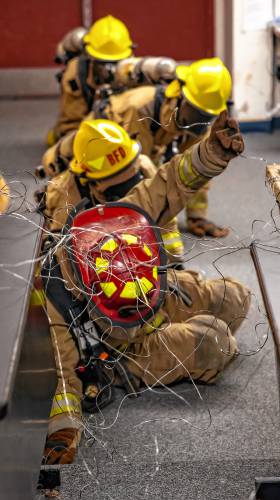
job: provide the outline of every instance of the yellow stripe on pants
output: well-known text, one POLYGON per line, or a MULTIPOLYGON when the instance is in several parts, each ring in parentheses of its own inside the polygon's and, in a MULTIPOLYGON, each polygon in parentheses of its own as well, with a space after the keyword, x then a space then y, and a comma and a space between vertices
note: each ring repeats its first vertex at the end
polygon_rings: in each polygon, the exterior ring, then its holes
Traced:
POLYGON ((57 394, 54 396, 53 403, 50 415, 50 419, 51 418, 59 414, 68 413, 74 413, 81 414, 81 408, 79 399, 73 394, 71 393, 63 393, 61 394, 57 394))

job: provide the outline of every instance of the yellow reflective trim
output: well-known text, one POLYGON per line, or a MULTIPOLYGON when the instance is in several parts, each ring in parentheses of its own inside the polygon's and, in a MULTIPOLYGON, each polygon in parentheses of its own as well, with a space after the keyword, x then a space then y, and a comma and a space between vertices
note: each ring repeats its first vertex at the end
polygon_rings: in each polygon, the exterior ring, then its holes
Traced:
POLYGON ((150 257, 152 256, 152 253, 149 247, 145 244, 144 244, 143 248, 145 253, 150 257))
POLYGON ((80 414, 81 412, 81 408, 79 399, 73 394, 71 393, 65 393, 61 394, 56 394, 53 400, 53 403, 50 415, 50 417, 53 417, 59 414, 66 413, 76 413, 80 414))
POLYGON ((207 208, 208 206, 208 196, 206 191, 204 190, 200 190, 202 191, 199 191, 190 198, 187 202, 187 208, 190 208, 194 210, 203 210, 207 208))
POLYGON ((126 241, 129 245, 134 244, 138 242, 138 238, 136 236, 129 234, 123 234, 122 233, 121 238, 126 241))
POLYGON ((192 190, 196 190, 206 184, 209 179, 200 175, 193 169, 192 162, 192 153, 189 151, 184 154, 181 160, 179 166, 179 175, 182 182, 186 185, 192 190))
POLYGON ((138 297, 139 293, 139 287, 137 283, 135 282, 127 282, 124 287, 120 295, 120 297, 130 299, 134 299, 138 297))
POLYGON ((96 266, 96 272, 99 274, 107 270, 109 266, 109 262, 108 260, 101 257, 97 257, 96 260, 95 264, 96 266))
POLYGON ((191 208, 193 210, 203 210, 207 208, 208 207, 208 203, 204 202, 206 203, 191 203, 187 205, 187 208, 191 208))
POLYGON ((143 330, 145 334, 149 334, 151 333, 158 328, 159 328, 164 321, 164 317, 159 311, 146 326, 143 328, 143 330))
POLYGON ((191 158, 189 154, 185 154, 182 158, 179 165, 179 172, 180 178, 182 181, 182 182, 186 184, 188 182, 188 178, 185 171, 185 163, 187 162, 188 167, 192 168, 191 167, 191 158))
POLYGON ((165 249, 170 250, 177 248, 184 248, 184 246, 182 242, 181 241, 177 241, 177 242, 170 243, 168 244, 164 244, 165 249))
POLYGON ((172 232, 166 233, 162 235, 163 240, 165 249, 172 252, 172 250, 178 249, 182 250, 184 249, 184 245, 181 238, 180 232, 175 231, 177 232, 172 232))
POLYGON ((103 244, 101 248, 101 251, 104 251, 113 252, 118 246, 117 242, 112 238, 111 238, 103 244))
POLYGON ((44 290, 40 289, 41 290, 35 289, 31 292, 30 299, 30 306, 45 306, 46 300, 44 290))
POLYGON ((100 283, 101 288, 105 295, 109 298, 115 293, 117 289, 116 285, 112 282, 106 282, 104 283, 100 283))
POLYGON ((178 232, 171 232, 167 233, 163 233, 162 236, 163 241, 170 239, 180 238, 180 233, 178 232))
POLYGON ((153 277, 156 281, 158 277, 158 270, 156 266, 154 266, 152 271, 153 277))
POLYGON ((129 342, 126 342, 117 347, 117 349, 119 352, 123 352, 127 349, 129 344, 127 343, 129 342))
POLYGON ((149 281, 146 277, 142 277, 140 280, 143 291, 145 294, 149 292, 153 287, 153 283, 149 281))

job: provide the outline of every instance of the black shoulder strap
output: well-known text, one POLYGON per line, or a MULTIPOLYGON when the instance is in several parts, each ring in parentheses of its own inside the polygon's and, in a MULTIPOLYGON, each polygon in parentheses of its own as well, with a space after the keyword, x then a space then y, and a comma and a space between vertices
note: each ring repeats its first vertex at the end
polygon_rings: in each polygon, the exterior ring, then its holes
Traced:
POLYGON ((89 113, 92 109, 94 97, 94 89, 93 89, 87 84, 87 80, 89 68, 90 61, 87 59, 81 56, 78 61, 78 73, 82 91, 84 97, 87 104, 89 113))
POLYGON ((87 182, 84 184, 81 183, 79 179, 75 174, 74 176, 75 182, 81 197, 81 199, 87 198, 89 201, 91 198, 90 191, 88 182, 87 182))
POLYGON ((65 288, 63 277, 55 255, 50 256, 50 252, 42 265, 41 274, 43 285, 46 296, 57 310, 63 317, 65 322, 69 325, 73 325, 73 318, 79 318, 85 310, 85 303, 78 300, 65 288))
POLYGON ((162 85, 157 85, 156 88, 155 98, 154 105, 154 113, 153 117, 155 121, 151 121, 151 124, 150 129, 153 135, 157 134, 156 133, 160 128, 159 121, 160 123, 160 113, 161 107, 165 97, 165 87, 162 85))
POLYGON ((122 198, 137 184, 143 179, 143 174, 139 171, 131 178, 124 182, 120 184, 113 185, 106 189, 103 194, 104 194, 106 201, 107 202, 111 202, 116 201, 122 198))
POLYGON ((106 119, 108 118, 106 113, 105 110, 109 103, 109 96, 107 93, 103 92, 103 94, 101 91, 101 97, 94 103, 94 107, 93 109, 95 118, 98 119, 106 119))

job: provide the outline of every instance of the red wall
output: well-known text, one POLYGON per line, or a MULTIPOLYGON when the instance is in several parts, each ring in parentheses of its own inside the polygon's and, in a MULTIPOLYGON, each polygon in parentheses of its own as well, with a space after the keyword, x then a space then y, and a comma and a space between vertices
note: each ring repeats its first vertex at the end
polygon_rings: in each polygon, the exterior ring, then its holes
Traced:
MULTIPOLYGON (((93 20, 108 14, 118 17, 126 23, 130 31, 132 39, 139 45, 135 52, 139 55, 165 55, 178 59, 195 59, 213 55, 214 37, 213 0, 173 0, 136 0, 92 0, 93 20)), ((81 12, 81 2, 77 0, 1 0, 0 33, 1 46, 0 57, 0 67, 29 67, 52 66, 55 49, 57 43, 65 32, 82 23, 81 12)))
POLYGON ((49 66, 53 65, 53 60, 57 43, 67 31, 81 24, 81 10, 79 0, 1 0, 0 29, 0 67, 30 67, 49 66))
POLYGON ((214 45, 214 29, 213 0, 133 0, 129 1, 107 0, 93 0, 93 16, 94 20, 109 13, 114 15, 126 23, 129 28, 132 38, 138 45, 136 52, 140 55, 164 55, 172 57, 178 60, 195 59, 213 55, 214 45))

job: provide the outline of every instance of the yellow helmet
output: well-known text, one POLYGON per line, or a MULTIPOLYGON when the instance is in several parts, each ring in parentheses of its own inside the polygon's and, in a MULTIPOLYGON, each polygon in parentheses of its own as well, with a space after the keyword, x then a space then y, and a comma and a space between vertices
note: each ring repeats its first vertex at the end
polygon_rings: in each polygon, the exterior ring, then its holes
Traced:
POLYGON ((132 53, 132 43, 129 32, 124 23, 118 19, 110 15, 109 15, 100 19, 94 23, 88 33, 84 36, 83 40, 85 44, 85 49, 89 55, 97 59, 107 61, 117 61, 129 57, 132 53))
POLYGON ((182 89, 185 97, 191 104, 205 112, 213 115, 217 115, 227 107, 227 102, 231 94, 232 82, 230 74, 228 70, 219 57, 215 57, 210 59, 202 59, 193 63, 190 66, 182 65, 177 66, 176 71, 177 80, 174 80, 166 89, 166 97, 178 97, 182 89))
POLYGON ((101 119, 89 120, 82 122, 78 131, 75 137, 73 146, 74 158, 70 164, 70 169, 76 174, 80 174, 84 173, 89 179, 99 180, 107 178, 116 174, 127 166, 137 157, 140 152, 141 148, 139 143, 131 139, 127 132, 119 125, 113 121, 101 119))

